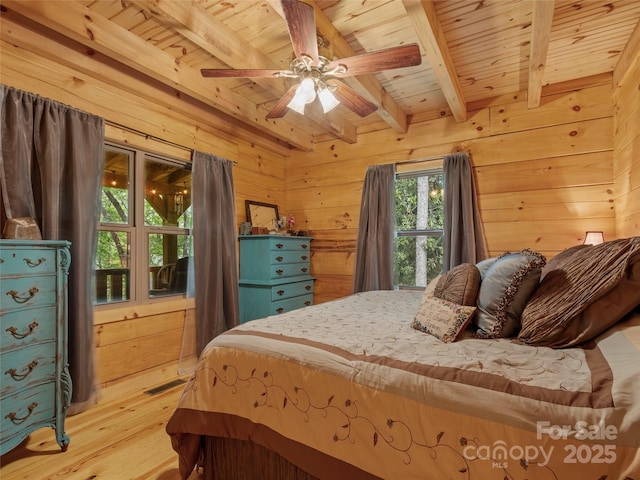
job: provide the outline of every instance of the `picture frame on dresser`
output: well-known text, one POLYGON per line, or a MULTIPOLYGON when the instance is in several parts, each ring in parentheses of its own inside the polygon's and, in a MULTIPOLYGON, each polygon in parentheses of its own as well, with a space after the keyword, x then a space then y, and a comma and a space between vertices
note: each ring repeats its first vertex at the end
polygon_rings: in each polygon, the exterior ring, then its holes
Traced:
POLYGON ((277 222, 279 218, 278 207, 277 205, 251 200, 246 200, 245 203, 246 216, 247 222, 251 223, 252 227, 266 231, 272 230, 277 228, 277 222))
POLYGON ((69 241, 25 240, 1 239, 0 245, 0 356, 2 367, 0 374, 0 454, 4 454, 16 447, 34 431, 48 426, 54 429, 57 442, 63 451, 67 450, 71 440, 65 431, 65 419, 71 399, 72 383, 68 368, 67 296, 69 267, 71 261, 69 241))

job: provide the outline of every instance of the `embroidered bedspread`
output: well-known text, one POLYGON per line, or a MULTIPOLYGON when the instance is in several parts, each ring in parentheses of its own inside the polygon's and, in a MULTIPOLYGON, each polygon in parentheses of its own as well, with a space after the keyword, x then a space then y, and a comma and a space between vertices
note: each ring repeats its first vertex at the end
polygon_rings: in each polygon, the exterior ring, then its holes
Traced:
POLYGON ((186 478, 197 460, 200 435, 252 438, 251 425, 274 433, 268 447, 277 451, 279 437, 306 445, 383 479, 497 478, 529 479, 584 478, 640 478, 640 314, 617 325, 583 348, 554 349, 521 345, 509 339, 474 339, 469 336, 448 345, 409 326, 420 304, 422 292, 384 291, 360 293, 346 298, 243 324, 214 339, 206 348, 167 427, 175 449, 180 453, 181 471, 186 478))

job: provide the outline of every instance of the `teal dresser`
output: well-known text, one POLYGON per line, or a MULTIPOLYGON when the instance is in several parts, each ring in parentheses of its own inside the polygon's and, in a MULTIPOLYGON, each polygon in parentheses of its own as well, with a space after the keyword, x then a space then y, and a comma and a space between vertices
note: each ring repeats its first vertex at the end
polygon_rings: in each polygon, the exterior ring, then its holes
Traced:
POLYGON ((33 431, 45 427, 55 428, 56 440, 64 452, 70 441, 64 430, 65 415, 71 399, 71 381, 67 367, 67 280, 70 262, 69 243, 61 241, 38 241, 0 240, 0 454, 4 454, 18 445, 33 431))
POLYGON ((239 288, 240 318, 242 322, 282 313, 313 304, 314 279, 310 273, 310 237, 303 237, 272 235, 248 235, 240 237, 240 271, 239 288))

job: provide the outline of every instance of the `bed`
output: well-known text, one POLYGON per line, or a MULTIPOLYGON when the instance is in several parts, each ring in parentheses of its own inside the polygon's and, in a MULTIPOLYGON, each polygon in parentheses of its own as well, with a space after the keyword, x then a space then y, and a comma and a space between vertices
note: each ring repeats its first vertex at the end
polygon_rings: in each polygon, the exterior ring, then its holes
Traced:
MULTIPOLYGON (((186 479, 197 465, 202 467, 205 478, 352 479, 640 479, 640 243, 633 241, 623 248, 625 256, 610 262, 605 271, 619 277, 613 288, 609 281, 594 301, 582 298, 582 327, 598 333, 571 346, 540 346, 525 335, 477 334, 478 325, 460 320, 455 336, 443 337, 416 324, 417 315, 434 296, 436 280, 424 293, 404 290, 367 292, 240 325, 215 338, 206 346, 166 428, 179 457, 181 477, 186 479), (609 302, 623 303, 615 321, 585 324, 585 303, 591 305, 609 295, 609 302), (627 290, 616 293, 616 286, 622 283, 627 290)), ((555 276, 528 251, 516 254, 520 267, 506 275, 508 301, 497 302, 497 325, 506 330, 508 309, 520 302, 521 331, 527 332, 527 309, 536 304, 536 296, 555 276), (512 291, 523 291, 531 274, 534 278, 523 302, 512 291)), ((492 269, 514 255, 504 255, 477 266, 480 277, 472 308, 487 311, 480 303, 483 284, 489 285, 492 269)), ((552 267, 562 271, 566 289, 571 282, 568 255, 560 255, 552 267)), ((600 250, 580 252, 584 268, 593 272, 592 261, 603 262, 600 250)))

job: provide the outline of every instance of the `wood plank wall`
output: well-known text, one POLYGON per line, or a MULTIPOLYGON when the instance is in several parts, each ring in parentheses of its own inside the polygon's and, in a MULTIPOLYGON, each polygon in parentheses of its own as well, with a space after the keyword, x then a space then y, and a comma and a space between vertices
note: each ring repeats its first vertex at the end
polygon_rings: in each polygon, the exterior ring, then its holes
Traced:
POLYGON ((310 230, 315 239, 312 244, 312 273, 317 278, 315 300, 317 304, 351 293, 361 189, 367 166, 442 155, 461 150, 470 152, 475 167, 481 212, 491 257, 503 252, 531 248, 549 257, 572 245, 582 243, 586 230, 602 230, 607 240, 615 237, 613 157, 613 111, 611 99, 611 75, 593 77, 591 87, 576 90, 577 85, 567 84, 545 89, 540 108, 528 111, 525 91, 518 95, 501 97, 483 105, 476 105, 467 122, 457 123, 450 116, 413 124, 406 135, 385 131, 360 134, 358 143, 354 145, 337 142, 320 143, 312 154, 293 153, 286 161, 286 202, 288 210, 295 214, 299 227, 310 230))
POLYGON ((640 33, 640 24, 635 35, 638 46, 635 57, 627 73, 623 75, 620 83, 614 92, 614 175, 616 214, 616 230, 617 236, 622 237, 636 236, 640 235, 640 33))
MULTIPOLYGON (((1 29, 0 83, 61 102, 105 118, 107 139, 188 161, 191 148, 212 153, 237 162, 234 168, 237 224, 245 220, 244 200, 250 199, 277 204, 284 209, 284 157, 289 154, 288 148, 255 132, 249 131, 231 119, 183 98, 174 91, 134 73, 47 30, 38 28, 20 18, 3 12, 1 29), (180 148, 156 140, 153 136, 186 147, 180 148), (150 136, 135 134, 130 129, 142 131, 150 136)), ((143 384, 156 383, 176 375, 176 365, 181 345, 183 325, 192 308, 183 300, 125 307, 97 308, 94 318, 97 374, 99 386, 119 388, 127 381, 132 379, 143 384)))

